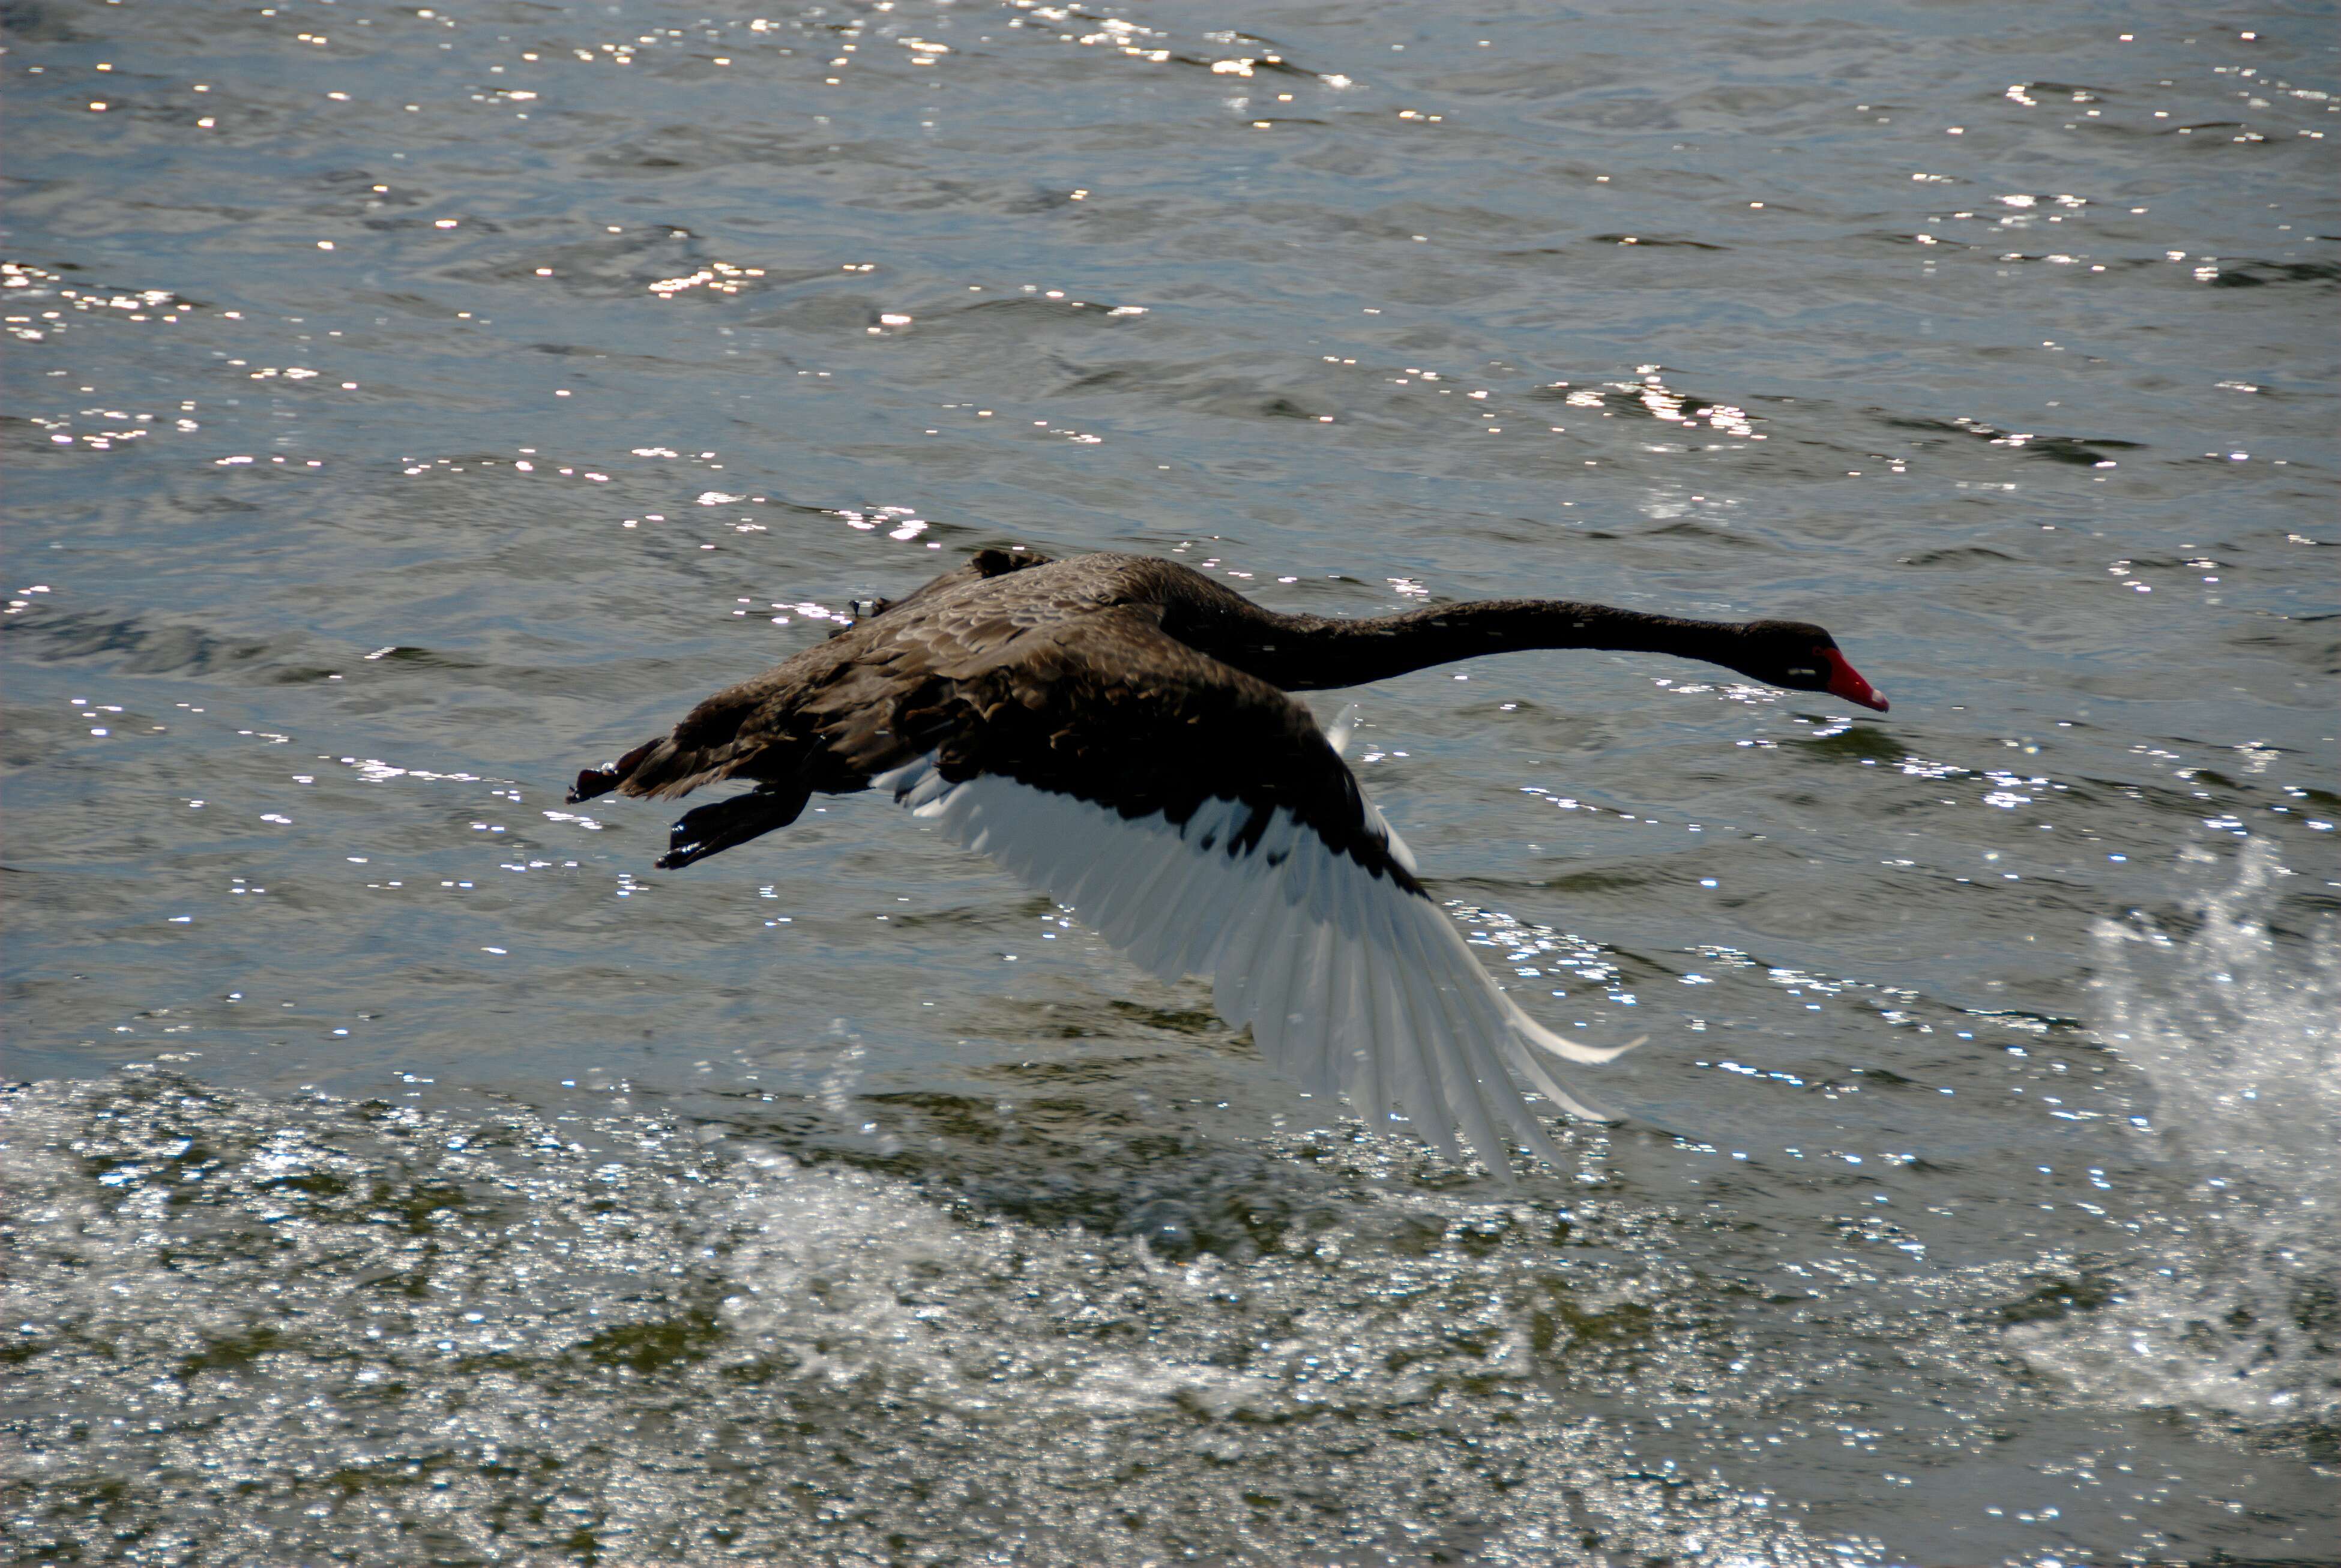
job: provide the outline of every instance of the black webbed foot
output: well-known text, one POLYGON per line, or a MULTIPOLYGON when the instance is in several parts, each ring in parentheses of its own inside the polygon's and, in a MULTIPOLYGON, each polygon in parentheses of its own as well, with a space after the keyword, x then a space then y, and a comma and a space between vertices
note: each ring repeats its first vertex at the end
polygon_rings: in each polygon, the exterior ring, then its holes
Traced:
POLYGON ((654 863, 659 869, 677 869, 792 822, 802 812, 811 791, 797 788, 764 786, 746 794, 699 807, 684 814, 671 828, 669 851, 654 863))

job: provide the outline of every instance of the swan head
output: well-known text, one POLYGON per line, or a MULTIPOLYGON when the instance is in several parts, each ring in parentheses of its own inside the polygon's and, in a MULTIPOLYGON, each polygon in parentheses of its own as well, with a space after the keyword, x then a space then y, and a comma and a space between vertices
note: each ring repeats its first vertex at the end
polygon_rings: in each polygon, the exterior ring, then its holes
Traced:
POLYGON ((1741 630, 1742 644, 1729 666, 1760 681, 1791 690, 1823 691, 1879 712, 1887 711, 1890 706, 1847 660, 1829 632, 1815 624, 1785 620, 1760 620, 1748 623, 1741 630))

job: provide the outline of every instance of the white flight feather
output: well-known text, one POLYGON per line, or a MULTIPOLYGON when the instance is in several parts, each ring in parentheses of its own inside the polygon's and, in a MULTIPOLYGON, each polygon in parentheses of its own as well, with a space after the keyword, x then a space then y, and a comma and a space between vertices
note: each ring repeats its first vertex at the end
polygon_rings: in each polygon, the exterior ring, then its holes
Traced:
POLYGON ((1337 756, 1344 755, 1350 739, 1354 730, 1360 710, 1357 702, 1350 702, 1341 709, 1333 724, 1324 734, 1328 743, 1337 756))
POLYGON ((1332 932, 1322 924, 1300 927, 1300 967, 1285 1015, 1290 1032, 1287 1037, 1298 1082, 1313 1095, 1330 1096, 1339 1092, 1328 1055, 1330 1009, 1328 1004, 1331 966, 1332 932))
MULTIPOLYGON (((1386 839, 1388 850, 1393 859, 1411 876, 1420 876, 1420 868, 1413 853, 1370 801, 1364 801, 1368 821, 1380 829, 1386 839)), ((1359 703, 1351 702, 1342 708, 1324 738, 1337 757, 1344 754, 1356 728, 1360 710, 1359 703)))
MULTIPOLYGON (((1251 808, 1239 801, 1209 799, 1181 825, 1158 816, 1127 819, 1111 809, 991 775, 951 784, 924 759, 872 779, 919 817, 1063 904, 1142 966, 1168 979, 1190 971, 1212 977, 1216 1008, 1232 1027, 1249 1026, 1267 1059, 1312 1094, 1341 1093, 1377 1127, 1401 1111, 1418 1134, 1458 1159, 1457 1127, 1493 1171, 1507 1169, 1504 1130, 1547 1160, 1559 1153, 1510 1075, 1516 1071, 1553 1106, 1594 1120, 1608 1114, 1559 1087, 1547 1058, 1599 1063, 1631 1047, 1584 1047, 1545 1029, 1496 987, 1451 920, 1429 899, 1338 853, 1280 807, 1250 849, 1230 853, 1229 840, 1250 820, 1251 808)), ((1369 802, 1368 821, 1388 830, 1369 802)))

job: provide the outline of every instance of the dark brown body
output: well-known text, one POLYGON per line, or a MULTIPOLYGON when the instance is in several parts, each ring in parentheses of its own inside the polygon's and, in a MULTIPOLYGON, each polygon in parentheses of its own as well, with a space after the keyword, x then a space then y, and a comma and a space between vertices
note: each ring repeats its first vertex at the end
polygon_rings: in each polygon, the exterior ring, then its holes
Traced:
POLYGON ((1830 661, 1850 677, 1826 630, 1794 621, 1732 624, 1679 620, 1562 600, 1485 600, 1358 621, 1274 613, 1190 568, 1158 558, 1102 553, 1054 561, 1022 551, 989 550, 821 644, 701 702, 669 734, 579 778, 573 799, 619 789, 631 796, 675 797, 722 778, 753 780, 757 792, 692 811, 677 824, 665 866, 680 866, 794 819, 810 795, 863 789, 873 776, 931 754, 949 779, 992 773, 1141 817, 1160 812, 1179 822, 1206 796, 1293 809, 1338 850, 1365 856, 1356 785, 1290 691, 1346 686, 1468 657, 1538 648, 1589 647, 1666 652, 1727 665, 1761 680, 1813 690, 1835 690, 1830 661))

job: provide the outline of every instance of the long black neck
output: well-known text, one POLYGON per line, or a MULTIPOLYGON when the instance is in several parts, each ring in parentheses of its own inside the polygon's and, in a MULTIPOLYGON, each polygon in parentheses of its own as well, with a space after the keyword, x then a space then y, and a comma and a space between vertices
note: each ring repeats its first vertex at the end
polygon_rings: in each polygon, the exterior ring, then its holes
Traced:
POLYGON ((1290 691, 1344 687, 1482 655, 1536 650, 1580 648, 1664 653, 1732 667, 1745 642, 1740 626, 1648 614, 1603 605, 1560 600, 1495 600, 1426 609, 1389 616, 1354 620, 1277 613, 1247 606, 1253 613, 1212 618, 1209 624, 1167 628, 1212 656, 1290 691))

